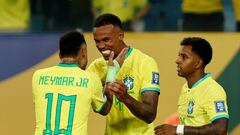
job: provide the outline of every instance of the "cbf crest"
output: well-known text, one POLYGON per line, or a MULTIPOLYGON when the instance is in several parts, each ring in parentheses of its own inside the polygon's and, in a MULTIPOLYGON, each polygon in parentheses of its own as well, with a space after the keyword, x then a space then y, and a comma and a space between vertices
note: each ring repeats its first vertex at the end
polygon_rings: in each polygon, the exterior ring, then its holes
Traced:
POLYGON ((195 103, 193 99, 189 101, 188 106, 187 112, 188 114, 192 114, 193 112, 195 103))
POLYGON ((133 81, 134 81, 133 77, 129 76, 126 76, 126 78, 125 76, 123 80, 125 85, 128 89, 129 90, 133 89, 134 86, 133 81))

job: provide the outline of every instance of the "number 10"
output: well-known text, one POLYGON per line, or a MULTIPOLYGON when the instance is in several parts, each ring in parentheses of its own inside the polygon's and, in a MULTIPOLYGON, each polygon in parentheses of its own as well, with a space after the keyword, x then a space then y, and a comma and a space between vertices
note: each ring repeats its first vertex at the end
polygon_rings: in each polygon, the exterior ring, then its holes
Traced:
MULTIPOLYGON (((76 99, 76 95, 69 96, 61 95, 63 94, 58 94, 58 96, 56 110, 55 124, 54 135, 62 134, 67 135, 71 135, 72 133, 72 129, 74 116, 75 106, 76 99), (60 122, 61 114, 62 102, 64 101, 70 101, 70 104, 68 118, 68 122, 67 129, 60 129, 60 122)), ((47 102, 46 117, 46 128, 47 129, 43 130, 43 135, 52 135, 53 131, 51 128, 51 118, 53 97, 53 93, 47 93, 45 96, 45 98, 49 101, 47 102)))

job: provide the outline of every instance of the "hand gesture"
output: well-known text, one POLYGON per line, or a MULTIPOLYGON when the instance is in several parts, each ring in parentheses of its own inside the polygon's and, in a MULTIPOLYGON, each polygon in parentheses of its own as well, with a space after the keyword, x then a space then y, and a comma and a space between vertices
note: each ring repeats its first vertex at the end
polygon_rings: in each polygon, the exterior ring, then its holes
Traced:
POLYGON ((114 66, 113 60, 114 54, 114 53, 115 52, 111 51, 108 61, 108 66, 114 66))
POLYGON ((123 82, 120 80, 116 80, 115 82, 111 83, 110 82, 107 86, 107 89, 111 91, 117 98, 119 101, 123 102, 126 97, 127 95, 128 97, 127 89, 123 82))
POLYGON ((121 67, 126 57, 126 55, 128 51, 128 47, 124 47, 126 48, 123 48, 119 54, 115 59, 119 64, 120 66, 121 67))

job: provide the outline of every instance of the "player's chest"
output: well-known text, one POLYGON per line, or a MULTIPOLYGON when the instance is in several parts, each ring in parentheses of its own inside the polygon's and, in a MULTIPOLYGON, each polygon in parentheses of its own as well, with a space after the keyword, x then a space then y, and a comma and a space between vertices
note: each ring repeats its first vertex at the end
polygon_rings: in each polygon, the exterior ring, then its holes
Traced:
POLYGON ((203 103, 202 100, 203 96, 202 98, 201 94, 197 93, 193 93, 189 92, 189 93, 182 94, 179 99, 178 108, 180 114, 182 118, 189 119, 195 119, 204 115, 205 113, 206 115, 206 111, 204 109, 204 105, 201 103, 203 103))
POLYGON ((127 89, 128 93, 129 94, 134 97, 137 98, 139 95, 139 91, 141 90, 142 78, 141 80, 142 76, 139 73, 130 68, 125 68, 119 72, 117 76, 118 79, 122 80, 127 89))

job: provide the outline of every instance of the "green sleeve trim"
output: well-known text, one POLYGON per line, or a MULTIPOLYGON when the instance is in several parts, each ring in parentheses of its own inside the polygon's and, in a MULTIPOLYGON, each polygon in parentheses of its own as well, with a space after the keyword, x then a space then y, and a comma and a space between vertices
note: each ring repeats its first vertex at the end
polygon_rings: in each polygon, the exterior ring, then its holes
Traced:
POLYGON ((225 118, 229 119, 229 115, 227 114, 221 114, 223 115, 219 115, 212 118, 211 121, 212 122, 216 120, 221 118, 225 118))
POLYGON ((148 91, 154 91, 158 93, 159 95, 160 93, 160 89, 159 88, 149 87, 150 88, 145 88, 141 90, 141 93, 148 91))
POLYGON ((107 100, 105 100, 101 107, 97 110, 94 110, 95 112, 100 113, 107 102, 107 100))

